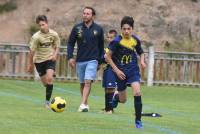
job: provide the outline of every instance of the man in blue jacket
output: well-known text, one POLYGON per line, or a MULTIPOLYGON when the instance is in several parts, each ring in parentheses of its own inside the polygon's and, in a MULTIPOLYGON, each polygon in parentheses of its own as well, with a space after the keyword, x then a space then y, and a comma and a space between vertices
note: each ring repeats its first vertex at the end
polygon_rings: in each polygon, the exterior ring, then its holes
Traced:
POLYGON ((80 112, 89 112, 88 99, 90 93, 91 87, 92 82, 95 80, 98 66, 100 60, 103 54, 104 50, 104 35, 102 27, 97 24, 94 22, 94 18, 96 14, 94 9, 91 7, 85 7, 83 10, 83 21, 80 23, 75 25, 72 30, 68 41, 67 52, 68 60, 69 64, 73 69, 76 65, 77 74, 79 78, 80 82, 80 89, 82 100, 80 106, 78 110, 80 112), (76 42, 77 44, 77 53, 76 60, 73 56, 74 48, 76 42))

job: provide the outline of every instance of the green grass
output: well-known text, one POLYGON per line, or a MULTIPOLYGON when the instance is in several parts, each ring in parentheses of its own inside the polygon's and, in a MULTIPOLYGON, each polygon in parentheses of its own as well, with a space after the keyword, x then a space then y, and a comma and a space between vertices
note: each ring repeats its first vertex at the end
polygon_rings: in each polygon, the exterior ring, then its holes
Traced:
POLYGON ((35 134, 89 134, 199 134, 200 132, 200 90, 196 88, 176 87, 150 87, 142 86, 143 98, 143 112, 157 112, 164 116, 160 118, 143 117, 144 128, 140 130, 134 128, 133 101, 130 90, 128 89, 129 94, 127 103, 123 105, 121 103, 113 115, 107 115, 99 113, 100 109, 103 108, 104 102, 104 93, 100 83, 94 84, 90 97, 89 102, 91 110, 87 113, 78 113, 77 110, 80 102, 79 83, 55 83, 55 86, 53 96, 61 96, 66 98, 67 104, 66 110, 62 113, 54 113, 53 111, 45 109, 43 105, 44 101, 44 94, 45 90, 39 82, 10 80, 0 80, 0 133, 5 134, 28 134, 26 133, 35 134))

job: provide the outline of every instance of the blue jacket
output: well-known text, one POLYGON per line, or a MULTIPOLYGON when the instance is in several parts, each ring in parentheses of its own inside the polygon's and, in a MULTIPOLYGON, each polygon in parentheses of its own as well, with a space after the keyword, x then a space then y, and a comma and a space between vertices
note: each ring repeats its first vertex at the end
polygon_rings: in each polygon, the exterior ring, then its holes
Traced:
POLYGON ((74 26, 71 32, 68 42, 67 49, 67 53, 68 59, 73 58, 73 54, 75 45, 76 42, 77 44, 77 54, 76 61, 79 62, 87 61, 92 60, 100 60, 103 54, 104 50, 104 36, 103 29, 97 24, 93 22, 91 26, 88 29, 83 22, 74 26))

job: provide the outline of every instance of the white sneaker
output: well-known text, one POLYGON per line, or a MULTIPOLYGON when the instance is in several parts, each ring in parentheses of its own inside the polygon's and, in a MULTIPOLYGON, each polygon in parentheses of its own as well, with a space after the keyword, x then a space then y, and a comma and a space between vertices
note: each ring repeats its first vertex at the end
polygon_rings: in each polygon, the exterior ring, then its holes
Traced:
POLYGON ((49 101, 45 101, 45 107, 46 109, 50 109, 50 102, 49 101))
POLYGON ((88 112, 89 110, 89 106, 84 104, 81 104, 78 109, 78 112, 88 112))

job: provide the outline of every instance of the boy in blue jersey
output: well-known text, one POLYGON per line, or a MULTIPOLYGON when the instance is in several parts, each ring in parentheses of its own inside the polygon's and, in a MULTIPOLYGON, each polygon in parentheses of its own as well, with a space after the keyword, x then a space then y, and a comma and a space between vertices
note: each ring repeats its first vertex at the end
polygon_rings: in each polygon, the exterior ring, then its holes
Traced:
POLYGON ((130 85, 132 89, 133 93, 134 100, 135 116, 135 124, 136 128, 142 128, 141 116, 142 108, 142 104, 140 88, 140 74, 139 67, 137 61, 137 55, 141 56, 140 57, 140 63, 142 68, 145 68, 146 66, 144 59, 144 53, 142 48, 141 47, 141 43, 139 39, 134 35, 132 35, 133 32, 134 22, 133 18, 129 16, 125 16, 121 21, 121 28, 122 34, 116 37, 109 45, 109 51, 105 56, 106 60, 112 67, 114 71, 117 76, 116 78, 117 80, 117 86, 118 94, 114 94, 112 103, 113 107, 117 107, 118 102, 125 103, 127 98, 126 91, 127 85, 130 85))
MULTIPOLYGON (((107 114, 111 114, 113 113, 112 100, 115 90, 116 86, 117 86, 116 81, 116 77, 113 71, 111 66, 105 62, 103 74, 103 78, 102 85, 105 90, 105 109, 104 107, 103 112, 107 114)), ((107 33, 106 41, 108 42, 108 45, 117 35, 117 31, 113 29, 112 30, 108 30, 110 31, 107 33)), ((105 54, 108 50, 108 49, 107 47, 105 50, 105 54)), ((104 61, 104 58, 103 59, 104 61)))

